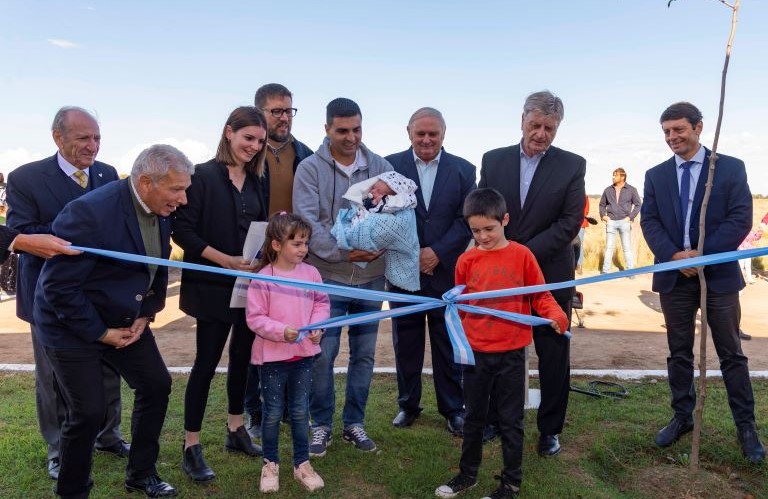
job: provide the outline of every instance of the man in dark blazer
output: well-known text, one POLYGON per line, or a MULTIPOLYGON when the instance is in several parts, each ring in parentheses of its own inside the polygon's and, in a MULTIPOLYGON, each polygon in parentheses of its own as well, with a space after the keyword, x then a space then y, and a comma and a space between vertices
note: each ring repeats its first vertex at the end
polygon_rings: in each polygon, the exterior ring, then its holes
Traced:
MULTIPOLYGON (((421 249, 419 261, 421 290, 414 294, 438 298, 453 286, 455 267, 458 256, 467 248, 471 235, 462 214, 464 199, 475 188, 476 168, 466 160, 448 153, 442 147, 446 126, 442 113, 435 109, 426 107, 418 110, 411 116, 407 129, 412 148, 386 157, 397 172, 413 180, 418 185, 416 215, 418 236, 421 249)), ((395 427, 411 426, 422 410, 420 403, 422 391, 422 373, 425 345, 425 329, 428 324, 433 370, 433 377, 439 413, 446 419, 449 432, 458 436, 462 436, 464 423, 464 408, 460 366, 454 364, 452 348, 445 325, 443 309, 429 311, 393 318, 393 340, 397 372, 399 412, 392 423, 395 427)), ((392 286, 393 291, 410 294, 404 290, 392 286)), ((392 303, 393 307, 405 305, 392 303)))
MULTIPOLYGON (((563 117, 564 110, 562 101, 548 90, 530 94, 524 104, 521 127, 523 134, 520 144, 490 151, 483 155, 479 187, 494 187, 505 197, 511 221, 505 228, 506 237, 527 247, 535 256, 548 284, 574 279, 575 264, 572 243, 582 225, 585 194, 584 180, 586 165, 585 159, 573 153, 551 146, 563 117)), ((569 343, 567 338, 557 333, 549 326, 533 327, 534 344, 539 360, 539 373, 541 388, 541 402, 537 416, 537 425, 540 433, 538 451, 541 456, 551 456, 560 453, 559 435, 562 431, 567 408, 570 383, 569 343)), ((551 291, 555 299, 570 319, 574 287, 551 291)))
MULTIPOLYGON (((159 438, 166 412, 172 381, 148 325, 165 304, 168 273, 166 267, 113 259, 85 253, 74 257, 54 257, 45 264, 36 288, 34 317, 40 340, 51 362, 66 409, 61 435, 61 467, 55 493, 63 497, 88 497, 91 486, 92 449, 106 408, 102 363, 109 362, 135 391, 132 425, 133 440, 128 459, 125 485, 128 490, 144 492, 149 497, 176 496, 176 490, 159 477, 155 466, 159 451, 159 438)), ((190 184, 193 166, 183 154, 171 146, 155 145, 140 153, 128 178, 89 193, 68 204, 52 224, 53 233, 80 246, 164 258, 170 255, 171 214, 186 201, 186 189, 190 184)))
MULTIPOLYGON (((98 123, 87 111, 76 107, 63 107, 55 115, 52 127, 53 138, 58 147, 58 152, 50 158, 20 166, 9 174, 7 192, 8 208, 7 225, 24 234, 50 234, 53 220, 67 203, 118 178, 118 174, 112 166, 96 161, 101 137, 98 123), (82 181, 77 176, 86 174, 82 181)), ((21 254, 17 282, 17 317, 30 323, 36 376, 36 406, 40 431, 48 446, 48 473, 51 478, 56 479, 59 467, 59 434, 64 412, 50 365, 39 343, 37 329, 33 316, 35 288, 44 260, 32 254, 21 254)), ((105 365, 104 379, 109 401, 101 432, 96 444, 97 448, 121 457, 127 457, 129 447, 123 440, 120 430, 121 414, 120 379, 114 369, 105 365)))
MULTIPOLYGON (((674 153, 673 157, 646 172, 644 191, 644 203, 641 209, 641 228, 657 263, 680 260, 707 254, 734 251, 749 232, 752 224, 752 199, 743 162, 736 158, 717 154, 711 193, 705 217, 705 234, 703 248, 699 248, 699 223, 711 152, 699 143, 703 125, 701 112, 689 102, 679 102, 668 107, 662 114, 660 120, 666 143, 674 153)), ((743 453, 750 462, 757 464, 764 460, 765 450, 757 435, 754 410, 754 398, 748 370, 748 360, 742 351, 739 335, 740 306, 738 293, 745 285, 737 261, 704 267, 704 274, 707 285, 707 318, 717 352, 732 414, 743 453)), ((692 267, 679 270, 654 273, 652 290, 659 293, 662 311, 664 315, 670 352, 667 363, 674 415, 669 424, 657 433, 655 441, 659 447, 668 447, 693 428, 692 417, 696 399, 693 377, 693 349, 696 317, 700 302, 700 286, 697 269, 692 267)))

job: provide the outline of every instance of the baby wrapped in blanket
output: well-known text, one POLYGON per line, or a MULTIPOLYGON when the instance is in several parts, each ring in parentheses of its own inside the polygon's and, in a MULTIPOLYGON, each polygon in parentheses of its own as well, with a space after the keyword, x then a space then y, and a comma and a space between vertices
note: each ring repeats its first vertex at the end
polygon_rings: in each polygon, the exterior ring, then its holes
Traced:
MULTIPOLYGON (((415 209, 417 203, 415 193, 417 187, 415 182, 396 172, 391 171, 351 185, 343 197, 351 202, 351 207, 340 209, 333 227, 330 233, 336 238, 338 247, 345 250, 358 249, 373 252, 384 250, 386 279, 395 286, 410 291, 420 290, 419 271, 419 243, 416 226, 415 209)), ((363 268, 366 262, 354 262, 363 268)))

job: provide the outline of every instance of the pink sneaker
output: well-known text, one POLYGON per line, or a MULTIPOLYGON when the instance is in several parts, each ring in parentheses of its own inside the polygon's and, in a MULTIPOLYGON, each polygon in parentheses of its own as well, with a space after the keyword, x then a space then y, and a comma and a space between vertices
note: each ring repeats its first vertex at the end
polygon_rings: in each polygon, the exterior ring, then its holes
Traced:
POLYGON ((297 467, 294 467, 294 478, 301 483, 304 488, 310 492, 311 492, 324 488, 324 481, 313 469, 309 461, 305 461, 297 467))
POLYGON ((279 491, 279 464, 269 461, 265 459, 261 472, 260 487, 260 491, 263 493, 274 493, 279 491))

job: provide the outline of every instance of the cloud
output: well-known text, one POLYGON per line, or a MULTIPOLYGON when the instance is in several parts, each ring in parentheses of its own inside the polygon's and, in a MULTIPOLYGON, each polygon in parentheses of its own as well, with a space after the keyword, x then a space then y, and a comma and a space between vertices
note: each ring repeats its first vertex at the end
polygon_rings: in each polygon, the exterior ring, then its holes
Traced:
POLYGON ((41 159, 50 155, 50 153, 47 154, 38 152, 33 152, 23 148, 16 148, 0 151, 0 170, 7 175, 11 171, 20 166, 27 163, 41 159))
POLYGON ((68 40, 60 39, 46 39, 49 43, 57 47, 64 49, 69 49, 78 48, 81 46, 74 42, 68 40))
POLYGON ((112 165, 121 173, 129 173, 136 158, 141 151, 154 144, 167 144, 176 147, 186 155, 193 164, 202 163, 209 160, 213 157, 214 153, 213 149, 207 144, 198 141, 187 139, 178 139, 170 137, 156 140, 150 143, 137 144, 121 154, 113 156, 99 156, 100 160, 112 165))

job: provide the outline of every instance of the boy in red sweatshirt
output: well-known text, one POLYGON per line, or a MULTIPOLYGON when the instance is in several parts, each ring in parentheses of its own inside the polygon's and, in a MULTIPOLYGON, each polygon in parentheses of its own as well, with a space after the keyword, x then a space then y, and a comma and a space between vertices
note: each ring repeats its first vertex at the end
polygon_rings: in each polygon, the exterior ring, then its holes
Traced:
MULTIPOLYGON (((435 490, 436 497, 451 498, 477 484, 477 475, 482 456, 483 430, 487 422, 489 398, 493 394, 498 402, 498 419, 502 440, 503 468, 500 485, 488 498, 493 499, 513 498, 518 495, 522 479, 522 458, 524 417, 525 357, 524 348, 532 342, 532 327, 487 315, 461 312, 462 324, 475 357, 475 366, 466 366, 464 374, 464 395, 466 415, 459 474, 435 490)), ((466 285, 465 293, 531 286, 545 283, 541 270, 533 254, 524 246, 506 239, 503 231, 509 220, 504 198, 495 189, 486 188, 473 191, 466 198, 463 211, 477 245, 459 257, 456 267, 455 278, 456 285, 466 285)), ((530 315, 533 309, 539 316, 552 321, 552 327, 559 333, 564 333, 568 326, 568 319, 548 291, 516 296, 470 301, 465 303, 511 312, 530 315)))

